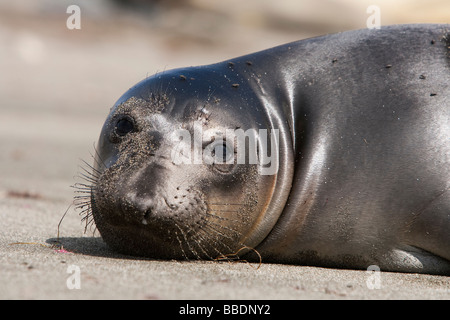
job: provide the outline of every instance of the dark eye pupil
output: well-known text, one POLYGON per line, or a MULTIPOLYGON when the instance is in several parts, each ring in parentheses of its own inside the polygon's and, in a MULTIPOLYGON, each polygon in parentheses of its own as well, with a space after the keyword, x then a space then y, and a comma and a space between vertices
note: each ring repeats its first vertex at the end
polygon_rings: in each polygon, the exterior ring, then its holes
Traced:
POLYGON ((216 146, 213 151, 213 156, 218 157, 222 156, 222 162, 226 162, 228 158, 228 156, 227 151, 228 153, 227 147, 224 143, 222 146, 216 146))
POLYGON ((134 130, 134 126, 133 122, 126 118, 123 118, 118 121, 115 128, 116 132, 119 136, 124 136, 134 130))
POLYGON ((228 156, 228 151, 226 145, 223 145, 223 149, 222 154, 224 163, 226 160, 227 162, 228 156))

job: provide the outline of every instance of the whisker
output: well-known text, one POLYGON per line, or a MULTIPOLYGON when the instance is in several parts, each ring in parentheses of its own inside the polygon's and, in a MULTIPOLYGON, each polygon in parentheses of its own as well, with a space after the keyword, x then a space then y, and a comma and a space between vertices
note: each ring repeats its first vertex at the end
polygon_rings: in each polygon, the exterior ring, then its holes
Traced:
POLYGON ((94 231, 93 229, 92 233, 94 237, 96 231, 98 231, 97 227, 96 227, 95 223, 91 225, 90 229, 92 230, 92 227, 94 227, 94 231))
MULTIPOLYGON (((186 260, 190 260, 189 259, 186 254, 183 248, 182 242, 178 236, 178 234, 175 230, 175 235, 179 243, 181 251, 182 251, 182 253, 186 260)), ((179 228, 178 225, 177 228, 179 228)))
POLYGON ((84 197, 88 197, 91 193, 92 195, 92 191, 90 190, 83 190, 79 189, 81 190, 76 190, 73 192, 77 194, 77 195, 73 197, 79 196, 84 197))
POLYGON ((96 184, 98 180, 98 178, 91 175, 86 175, 86 173, 80 172, 79 171, 76 177, 87 182, 90 182, 92 184, 96 184))
POLYGON ((88 203, 84 203, 79 205, 74 203, 73 204, 75 205, 75 209, 77 210, 81 210, 79 214, 80 216, 84 214, 85 212, 86 214, 85 210, 90 210, 91 208, 90 209, 90 204, 88 203))
POLYGON ((82 204, 80 203, 89 203, 91 198, 91 195, 77 195, 73 197, 74 201, 74 202, 78 204, 78 203, 82 204))
POLYGON ((82 165, 77 166, 87 175, 93 178, 98 179, 98 177, 94 172, 89 170, 82 165))
POLYGON ((98 170, 93 167, 95 166, 93 166, 85 161, 86 160, 81 159, 79 160, 85 164, 83 165, 85 165, 92 170, 92 174, 94 174, 94 173, 99 176, 101 175, 101 172, 98 170))
POLYGON ((231 207, 231 205, 240 206, 250 206, 254 204, 238 203, 208 203, 208 205, 215 205, 226 206, 230 205, 231 207))
POLYGON ((200 236, 200 232, 197 232, 193 238, 192 236, 192 239, 199 248, 210 260, 214 260, 205 250, 202 245, 201 246, 201 241, 202 241, 208 243, 207 242, 207 240, 200 236), (202 240, 200 241, 197 239, 194 237, 198 237, 202 240))
MULTIPOLYGON (((215 223, 211 221, 208 221, 207 225, 211 225, 211 224, 219 227, 220 228, 224 229, 233 233, 237 235, 238 236, 242 236, 242 233, 235 230, 226 226, 220 225, 222 224, 215 223)), ((230 239, 232 239, 231 237, 230 239)))
POLYGON ((85 207, 89 207, 90 205, 90 201, 87 199, 74 199, 74 201, 72 202, 76 207, 78 209, 83 209, 85 207))
POLYGON ((209 213, 202 213, 202 215, 203 215, 217 219, 223 221, 230 221, 232 220, 226 217, 223 217, 209 213))
POLYGON ((72 202, 81 203, 89 203, 91 199, 91 193, 85 192, 82 193, 82 194, 78 194, 73 197, 74 201, 72 202), (83 194, 85 193, 87 193, 88 194, 83 194))
MULTIPOLYGON (((216 244, 217 244, 224 247, 228 250, 231 251, 232 249, 225 243, 214 237, 207 237, 211 240, 216 244)), ((234 241, 234 239, 228 236, 208 225, 205 225, 205 227, 209 229, 211 232, 215 232, 213 233, 219 235, 222 237, 228 238, 234 241)), ((215 246, 215 250, 220 254, 223 254, 218 250, 215 246)), ((206 231, 202 231, 205 232, 206 234, 206 231)))
POLYGON ((91 155, 96 163, 100 166, 103 166, 106 170, 107 168, 107 167, 104 161, 101 157, 95 145, 95 143, 93 143, 93 147, 96 155, 98 157, 94 157, 91 153, 91 155))
POLYGON ((90 200, 92 192, 84 191, 75 191, 76 195, 72 198, 75 200, 73 201, 78 203, 85 202, 90 202, 90 200))
MULTIPOLYGON (((89 215, 84 218, 88 218, 84 220, 87 222, 85 222, 85 226, 84 233, 86 234, 88 226, 90 227, 94 225, 94 218, 92 214, 89 215)), ((94 230, 95 232, 95 229, 94 230)))
MULTIPOLYGON (((79 214, 80 216, 84 216, 87 213, 93 212, 92 211, 90 205, 87 205, 83 206, 88 208, 83 209, 79 214)), ((80 207, 79 207, 80 209, 82 208, 80 207)), ((86 217, 82 218, 84 219, 86 217)))
POLYGON ((220 256, 215 259, 217 261, 221 261, 223 260, 244 262, 248 263, 248 261, 246 260, 241 260, 238 255, 240 251, 245 250, 243 249, 248 249, 256 253, 259 258, 259 263, 257 268, 255 269, 257 270, 261 267, 262 263, 262 258, 260 254, 256 249, 243 245, 239 250, 233 253, 225 255, 220 256))
POLYGON ((60 226, 68 211, 72 205, 73 204, 69 205, 69 207, 68 207, 63 215, 60 220, 57 227, 57 240, 59 243, 60 226))
POLYGON ((92 185, 85 184, 83 183, 78 182, 74 184, 73 187, 79 190, 90 190, 92 189, 92 185))
POLYGON ((182 235, 188 247, 191 252, 192 253, 196 256, 198 260, 201 260, 201 258, 198 254, 191 246, 187 238, 185 233, 176 222, 175 225, 178 228, 182 235))
POLYGON ((80 183, 76 183, 70 187, 76 190, 73 192, 77 195, 74 196, 74 200, 82 198, 81 199, 86 198, 84 199, 90 198, 91 195, 96 188, 94 186, 90 185, 85 185, 80 183))
POLYGON ((204 212, 203 215, 214 218, 220 220, 224 221, 228 221, 240 223, 243 222, 238 220, 227 218, 229 217, 225 217, 213 214, 214 212, 213 213, 209 212, 204 212))
MULTIPOLYGON (((224 254, 218 249, 218 246, 224 246, 228 248, 230 251, 230 249, 227 245, 222 242, 217 242, 219 241, 214 238, 216 237, 210 237, 210 235, 203 229, 199 230, 196 235, 204 241, 202 242, 208 243, 213 242, 214 246, 210 246, 212 250, 214 250, 219 256, 224 254), (206 238, 206 239, 201 236, 200 234, 204 234, 206 238)), ((208 258, 212 260, 215 260, 215 258, 213 258, 208 254, 207 253, 208 258)), ((211 231, 215 232, 214 230, 211 231)))
MULTIPOLYGON (((92 191, 84 190, 78 190, 74 191, 76 194, 92 194, 92 191)), ((85 197, 87 197, 86 195, 85 197)))
POLYGON ((91 210, 91 204, 87 202, 84 202, 79 204, 77 203, 72 203, 75 205, 75 209, 77 210, 81 210, 79 214, 80 216, 84 214, 86 210, 91 210))
MULTIPOLYGON (((223 238, 227 238, 233 241, 235 241, 235 239, 219 230, 215 228, 209 223, 204 226, 210 229, 210 230, 215 232, 217 234, 223 237, 223 238)), ((240 236, 242 235, 238 232, 233 230, 238 236, 240 236)))

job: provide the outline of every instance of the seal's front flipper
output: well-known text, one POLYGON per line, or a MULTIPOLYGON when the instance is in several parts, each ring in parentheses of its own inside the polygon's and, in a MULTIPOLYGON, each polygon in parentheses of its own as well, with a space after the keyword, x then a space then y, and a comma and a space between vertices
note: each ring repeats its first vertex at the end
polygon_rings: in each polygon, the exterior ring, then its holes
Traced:
POLYGON ((450 261, 435 255, 422 249, 411 246, 405 246, 400 249, 395 249, 383 256, 378 263, 381 271, 385 270, 401 272, 421 273, 436 274, 450 276, 450 261))

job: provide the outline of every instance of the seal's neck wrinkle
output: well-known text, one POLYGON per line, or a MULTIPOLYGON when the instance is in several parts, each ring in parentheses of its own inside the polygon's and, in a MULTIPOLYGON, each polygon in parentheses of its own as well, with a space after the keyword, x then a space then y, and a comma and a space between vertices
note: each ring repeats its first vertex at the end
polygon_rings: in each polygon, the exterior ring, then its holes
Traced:
MULTIPOLYGON (((289 195, 292 183, 294 169, 293 164, 293 159, 292 138, 289 123, 284 120, 286 117, 285 110, 278 107, 278 102, 282 93, 272 84, 265 83, 257 75, 250 83, 251 88, 255 91, 255 95, 259 100, 263 107, 271 129, 279 129, 278 147, 273 149, 278 151, 278 170, 275 182, 272 186, 272 194, 267 200, 268 204, 265 211, 261 212, 251 232, 249 232, 250 236, 245 242, 249 247, 256 247, 263 242, 272 230, 282 213, 285 204, 289 195)), ((280 101, 285 101, 282 97, 280 101)))

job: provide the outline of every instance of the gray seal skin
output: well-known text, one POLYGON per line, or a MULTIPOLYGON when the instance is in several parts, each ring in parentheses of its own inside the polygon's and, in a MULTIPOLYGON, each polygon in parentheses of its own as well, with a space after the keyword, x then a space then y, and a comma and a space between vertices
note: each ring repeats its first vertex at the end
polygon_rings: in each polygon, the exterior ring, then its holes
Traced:
MULTIPOLYGON (((141 81, 122 96, 113 107, 104 125, 98 142, 91 196, 91 208, 95 223, 105 242, 114 249, 126 254, 167 259, 214 259, 238 253, 241 259, 258 261, 255 249, 266 262, 363 269, 375 264, 383 271, 415 272, 450 275, 450 25, 404 25, 352 31, 299 41, 216 64, 166 71, 141 81), (259 164, 175 164, 170 154, 179 140, 174 133, 181 128, 193 133, 194 123, 201 123, 203 133, 223 134, 226 129, 279 129, 279 166, 276 175, 261 175, 259 164)), ((214 143, 213 151, 222 148, 227 156, 235 157, 235 150, 229 150, 226 139, 210 139, 207 134, 202 137, 202 145, 214 143)))

